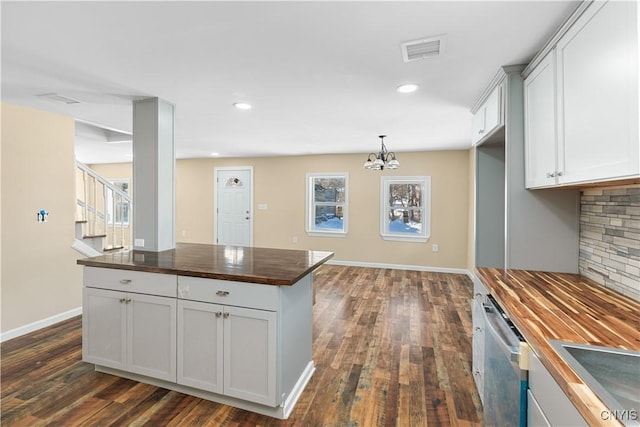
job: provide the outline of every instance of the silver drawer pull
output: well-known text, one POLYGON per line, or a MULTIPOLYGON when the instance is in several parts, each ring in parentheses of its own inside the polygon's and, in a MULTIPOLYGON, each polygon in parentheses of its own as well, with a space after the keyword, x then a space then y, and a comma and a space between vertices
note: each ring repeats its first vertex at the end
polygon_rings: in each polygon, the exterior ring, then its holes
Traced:
POLYGON ((121 278, 120 283, 125 285, 127 284, 131 284, 132 282, 132 280, 130 279, 122 279, 121 278))
POLYGON ((218 296, 228 296, 229 294, 229 292, 227 291, 217 291, 216 294, 218 296))

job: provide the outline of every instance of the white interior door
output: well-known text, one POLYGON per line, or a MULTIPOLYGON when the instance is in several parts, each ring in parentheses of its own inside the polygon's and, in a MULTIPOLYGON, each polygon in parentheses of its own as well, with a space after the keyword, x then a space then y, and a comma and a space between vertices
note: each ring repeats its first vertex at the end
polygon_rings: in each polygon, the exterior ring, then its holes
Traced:
POLYGON ((249 167, 240 167, 236 168, 216 168, 215 174, 216 178, 215 237, 216 244, 240 246, 252 246, 252 230, 253 226, 252 213, 252 202, 253 194, 252 190, 253 170, 249 167))

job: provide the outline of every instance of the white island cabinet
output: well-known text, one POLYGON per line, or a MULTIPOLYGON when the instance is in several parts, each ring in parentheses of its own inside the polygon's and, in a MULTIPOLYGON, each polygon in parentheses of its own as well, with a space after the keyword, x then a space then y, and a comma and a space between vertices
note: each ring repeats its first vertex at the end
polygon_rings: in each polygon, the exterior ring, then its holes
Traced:
POLYGON ((307 274, 290 287, 117 269, 84 266, 83 361, 96 364, 95 370, 132 379, 282 419, 287 418, 315 369, 312 360, 312 273, 307 274))
POLYGON ((169 381, 176 381, 176 277, 159 274, 96 268, 85 268, 84 279, 85 287, 83 293, 83 361, 169 381))
MULTIPOLYGON (((278 287, 218 280, 186 277, 179 277, 178 327, 180 334, 178 353, 178 383, 200 388, 233 397, 276 407, 276 382, 277 366, 276 361, 277 335, 278 287)), ((306 357, 298 361, 298 368, 305 369, 306 357)))
POLYGON ((281 419, 287 419, 315 370, 312 358, 312 338, 313 272, 334 255, 329 252, 179 243, 174 249, 158 252, 127 251, 78 260, 84 266, 83 313, 83 361, 95 364, 96 371, 123 377, 281 419))

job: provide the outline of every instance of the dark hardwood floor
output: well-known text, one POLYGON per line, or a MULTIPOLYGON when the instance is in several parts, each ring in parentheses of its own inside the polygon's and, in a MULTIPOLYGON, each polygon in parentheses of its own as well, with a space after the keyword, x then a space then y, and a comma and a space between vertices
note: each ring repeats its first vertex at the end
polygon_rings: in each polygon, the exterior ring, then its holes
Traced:
POLYGON ((464 426, 481 424, 482 410, 471 372, 471 314, 472 282, 464 275, 324 265, 316 273, 314 282, 317 292, 314 310, 314 360, 317 369, 288 420, 279 420, 129 380, 95 372, 92 365, 81 361, 81 320, 77 317, 1 344, 1 425, 7 426, 340 426, 464 426))

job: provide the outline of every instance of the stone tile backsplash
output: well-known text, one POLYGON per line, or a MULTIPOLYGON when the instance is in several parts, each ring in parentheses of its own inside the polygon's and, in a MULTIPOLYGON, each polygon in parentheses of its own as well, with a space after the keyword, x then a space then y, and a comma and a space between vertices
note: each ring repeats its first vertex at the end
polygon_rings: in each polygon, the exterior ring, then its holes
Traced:
POLYGON ((640 301, 640 184, 631 186, 587 189, 582 191, 581 196, 579 269, 581 274, 597 282, 639 301, 640 301))

